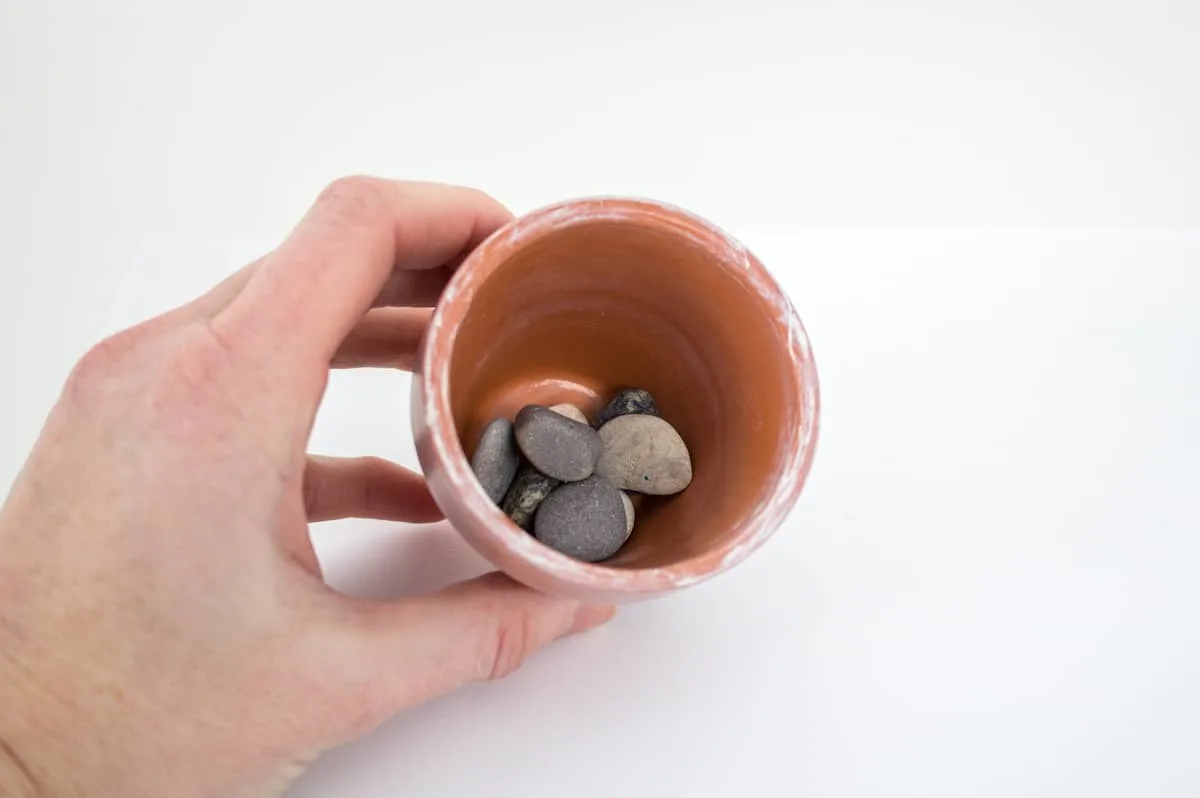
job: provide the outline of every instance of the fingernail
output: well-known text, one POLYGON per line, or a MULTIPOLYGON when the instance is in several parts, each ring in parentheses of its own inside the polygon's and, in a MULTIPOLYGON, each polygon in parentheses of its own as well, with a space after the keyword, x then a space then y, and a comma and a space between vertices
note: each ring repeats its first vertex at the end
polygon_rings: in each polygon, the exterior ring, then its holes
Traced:
POLYGON ((616 607, 612 605, 583 605, 576 612, 568 634, 579 634, 593 629, 609 621, 616 614, 616 607))

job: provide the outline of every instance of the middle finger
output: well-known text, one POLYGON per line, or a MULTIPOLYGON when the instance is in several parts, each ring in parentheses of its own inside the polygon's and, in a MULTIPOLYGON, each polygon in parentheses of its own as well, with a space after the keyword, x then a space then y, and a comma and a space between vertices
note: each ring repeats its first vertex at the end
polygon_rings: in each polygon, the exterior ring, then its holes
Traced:
POLYGON ((403 308, 383 307, 370 310, 349 333, 335 354, 330 364, 332 368, 392 368, 411 371, 415 368, 421 337, 432 315, 432 308, 403 308))

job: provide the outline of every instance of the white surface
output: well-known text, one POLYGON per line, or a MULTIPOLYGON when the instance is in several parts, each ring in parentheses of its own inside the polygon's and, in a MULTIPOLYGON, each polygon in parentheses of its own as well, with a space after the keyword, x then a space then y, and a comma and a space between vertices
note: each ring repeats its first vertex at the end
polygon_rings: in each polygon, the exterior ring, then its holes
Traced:
MULTIPOLYGON (((323 758, 293 793, 296 798, 414 796, 816 796, 827 798, 894 796, 1193 796, 1200 793, 1200 683, 1199 587, 1200 315, 1200 231, 1192 234, 940 233, 743 236, 789 289, 812 337, 824 391, 822 438, 810 483, 789 523, 764 549, 727 576, 661 601, 625 608, 609 628, 546 652, 504 682, 476 687, 411 712, 364 741, 323 758)), ((316 533, 333 584, 351 592, 388 597, 424 590, 483 569, 450 529, 345 522, 316 533)), ((313 449, 336 454, 379 454, 413 464, 403 375, 364 371, 335 375, 314 432, 313 449)), ((128 322, 187 297, 255 253, 255 242, 208 245, 165 241, 137 268, 110 321, 128 322)))
POLYGON ((1200 5, 1193 0, 796 0, 607 0, 603 3, 538 0, 270 0, 248 3, 231 0, 0 0, 0 359, 7 375, 0 396, 0 491, 14 472, 70 364, 93 339, 107 301, 148 237, 214 241, 244 230, 281 234, 329 179, 352 172, 464 182, 484 187, 520 211, 575 195, 616 192, 671 200, 731 227, 1055 224, 1153 225, 1200 222, 1200 5))

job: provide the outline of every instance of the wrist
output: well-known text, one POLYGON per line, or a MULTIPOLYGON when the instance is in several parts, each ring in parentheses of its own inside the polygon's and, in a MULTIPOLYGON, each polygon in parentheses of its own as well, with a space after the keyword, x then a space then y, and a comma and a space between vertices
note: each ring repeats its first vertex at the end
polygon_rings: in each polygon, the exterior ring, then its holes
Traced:
POLYGON ((106 701, 104 680, 71 678, 48 657, 33 658, 39 663, 38 672, 6 658, 0 646, 0 798, 100 798, 104 796, 141 796, 173 794, 147 782, 155 782, 161 774, 136 766, 128 753, 153 746, 152 742, 142 746, 131 745, 134 736, 122 720, 129 713, 116 708, 106 701), (79 700, 81 695, 91 696, 91 701, 79 700))
MULTIPOLYGON (((0 647, 0 795, 21 798, 47 798, 27 758, 27 752, 31 745, 27 728, 30 724, 31 710, 31 692, 21 677, 22 673, 6 658, 4 649, 0 647)), ((0 645, 11 644, 10 640, 0 638, 0 645)))
POLYGON ((22 668, 15 668, 0 655, 0 769, 0 796, 22 798, 58 798, 80 794, 70 785, 72 762, 70 758, 57 756, 63 739, 55 730, 70 729, 70 724, 55 723, 55 719, 67 717, 54 702, 29 679, 22 679, 22 668))
POLYGON ((0 746, 0 796, 19 798, 53 798, 41 780, 30 758, 35 746, 25 734, 14 726, 14 721, 18 724, 22 723, 22 714, 28 710, 22 703, 9 700, 0 692, 0 746))
POLYGON ((0 795, 16 798, 50 798, 41 791, 36 777, 13 742, 0 735, 0 795))

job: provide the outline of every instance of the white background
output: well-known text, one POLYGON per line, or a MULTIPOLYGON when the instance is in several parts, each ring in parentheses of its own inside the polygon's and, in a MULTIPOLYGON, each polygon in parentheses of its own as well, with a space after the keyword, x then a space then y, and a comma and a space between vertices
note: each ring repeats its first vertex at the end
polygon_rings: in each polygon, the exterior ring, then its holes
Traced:
MULTIPOLYGON (((330 178, 355 172, 478 184, 520 211, 569 196, 610 192, 658 197, 700 212, 747 239, 788 285, 811 329, 826 388, 827 432, 792 533, 725 580, 624 614, 614 628, 551 653, 512 680, 428 707, 318 768, 300 795, 347 794, 346 779, 360 778, 361 795, 392 794, 386 775, 411 795, 463 794, 507 771, 518 795, 570 793, 594 778, 594 794, 648 794, 646 784, 768 793, 766 775, 784 773, 809 795, 1195 794, 1200 788, 1194 757, 1197 655, 1189 577, 1196 569, 1196 240, 1171 233, 939 234, 839 233, 769 236, 760 231, 914 227, 1137 228, 1200 225, 1200 6, 1190 0, 1102 1, 582 2, 44 2, 0 0, 0 488, 15 474, 70 363, 102 331, 201 286, 280 237, 330 178), (498 749, 486 728, 514 722, 529 733, 498 749), (581 684, 579 662, 611 665, 581 684), (658 766, 650 759, 663 738, 675 743, 658 766)), ((398 575, 369 568, 380 548, 423 545, 434 562, 454 541, 368 526, 356 540, 365 553, 326 551, 344 587, 385 594, 474 567, 459 560, 398 575)), ((358 375, 336 383, 316 441, 325 451, 377 446, 404 460, 408 445, 403 426, 380 442, 337 407, 404 395, 388 376, 358 375)))
POLYGON ((640 194, 678 203, 731 228, 933 225, 1156 225, 1200 222, 1200 5, 1193 0, 737 0, 437 0, 267 0, 260 2, 157 0, 0 0, 0 340, 5 390, 0 391, 0 486, 14 473, 69 365, 91 340, 111 293, 148 238, 197 241, 241 235, 281 236, 329 179, 352 172, 461 182, 484 187, 519 211, 584 193, 640 194))
MULTIPOLYGON (((812 477, 795 513, 761 552, 721 579, 660 601, 624 608, 609 628, 555 647, 500 684, 476 687, 403 716, 366 740, 323 759, 296 789, 295 798, 494 795, 536 798, 687 795, 821 797, 1195 796, 1200 793, 1200 685, 1200 586, 1200 458, 1200 317, 1200 235, 1196 233, 831 233, 745 236, 794 298, 813 338, 823 389, 822 437, 812 477)), ((318 526, 315 543, 332 584, 349 592, 383 599, 428 590, 485 568, 450 529, 347 522, 318 526)), ((362 370, 335 374, 312 436, 315 451, 340 455, 377 454, 414 466, 404 375, 362 370)), ((187 247, 169 267, 153 252, 138 266, 112 313, 113 325, 169 307, 244 259, 252 243, 187 247)))

